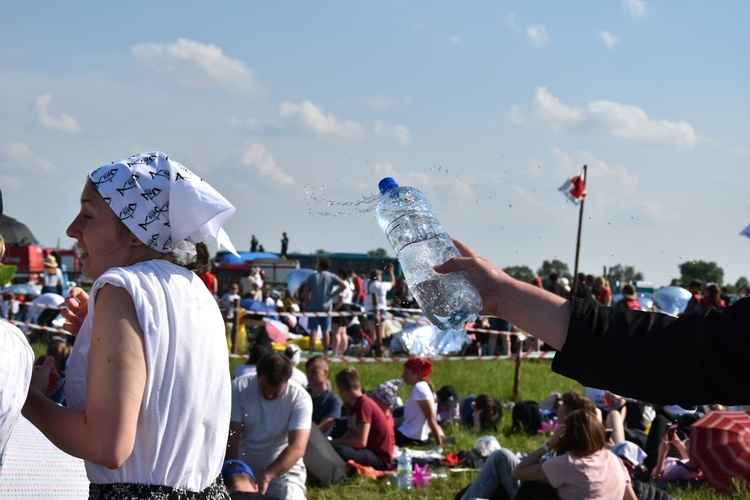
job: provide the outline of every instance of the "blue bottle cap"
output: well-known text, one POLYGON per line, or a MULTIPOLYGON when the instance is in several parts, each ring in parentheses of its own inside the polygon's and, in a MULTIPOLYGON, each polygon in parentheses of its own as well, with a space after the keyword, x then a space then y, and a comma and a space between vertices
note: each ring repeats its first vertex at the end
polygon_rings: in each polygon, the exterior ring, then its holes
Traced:
POLYGON ((381 195, 385 194, 388 190, 399 187, 398 183, 391 177, 387 177, 382 179, 379 183, 379 188, 381 195))

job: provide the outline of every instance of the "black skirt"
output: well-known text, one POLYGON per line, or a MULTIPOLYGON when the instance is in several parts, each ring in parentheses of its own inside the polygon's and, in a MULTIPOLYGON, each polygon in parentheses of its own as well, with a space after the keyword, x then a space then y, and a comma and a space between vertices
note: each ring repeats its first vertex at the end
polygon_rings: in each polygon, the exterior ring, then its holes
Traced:
POLYGON ((143 500, 147 499, 166 500, 231 500, 220 475, 210 486, 200 492, 196 492, 165 486, 128 483, 100 484, 90 484, 89 491, 89 500, 143 500))

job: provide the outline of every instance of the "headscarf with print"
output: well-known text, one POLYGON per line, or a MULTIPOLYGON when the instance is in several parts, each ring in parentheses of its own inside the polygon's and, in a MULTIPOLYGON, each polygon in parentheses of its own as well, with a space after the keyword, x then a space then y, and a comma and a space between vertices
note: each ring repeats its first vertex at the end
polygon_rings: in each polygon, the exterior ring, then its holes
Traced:
POLYGON ((137 154, 102 166, 91 172, 89 176, 94 186, 118 217, 141 242, 160 253, 169 253, 178 248, 186 241, 193 245, 205 241, 208 236, 216 238, 218 244, 236 255, 236 251, 222 226, 235 211, 235 207, 213 188, 195 174, 160 151, 137 154))

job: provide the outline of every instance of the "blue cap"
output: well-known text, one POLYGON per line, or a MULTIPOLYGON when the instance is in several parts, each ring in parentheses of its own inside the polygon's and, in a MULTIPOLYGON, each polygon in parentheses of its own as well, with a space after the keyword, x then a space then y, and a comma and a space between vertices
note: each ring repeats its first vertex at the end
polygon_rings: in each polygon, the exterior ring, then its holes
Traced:
POLYGON ((391 177, 387 177, 382 179, 379 183, 379 188, 381 195, 385 194, 388 190, 399 187, 398 183, 391 177))
POLYGON ((255 477, 253 472, 251 468, 244 462, 240 460, 227 460, 223 465, 221 472, 222 477, 232 474, 239 473, 247 473, 255 482, 255 477))

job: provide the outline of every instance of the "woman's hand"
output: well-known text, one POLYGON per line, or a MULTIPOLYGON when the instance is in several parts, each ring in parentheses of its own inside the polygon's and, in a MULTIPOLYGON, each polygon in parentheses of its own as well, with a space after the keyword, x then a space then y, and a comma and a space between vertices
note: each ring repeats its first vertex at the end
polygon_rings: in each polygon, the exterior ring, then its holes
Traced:
POLYGON ((498 295, 502 292, 502 282, 513 280, 509 276, 486 259, 477 255, 469 246, 458 240, 454 239, 453 241, 462 256, 453 258, 434 267, 435 271, 442 274, 454 272, 464 272, 466 276, 479 291, 483 301, 482 313, 496 315, 495 303, 499 301, 498 295))
POLYGON ((560 424, 551 437, 548 442, 548 446, 552 449, 556 449, 560 442, 561 438, 565 431, 565 424, 560 424))
POLYGON ((38 364, 33 367, 32 376, 29 391, 34 391, 40 394, 47 395, 53 395, 60 386, 61 377, 55 365, 55 359, 51 356, 42 356, 42 363, 38 364))
POLYGON ((85 318, 87 317, 89 296, 81 287, 75 287, 70 290, 69 298, 64 301, 65 307, 61 311, 61 315, 66 319, 63 328, 72 334, 77 335, 85 318))

